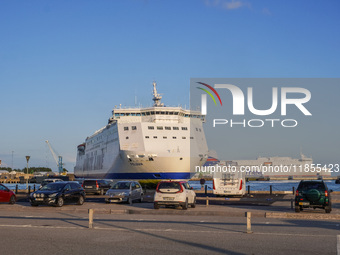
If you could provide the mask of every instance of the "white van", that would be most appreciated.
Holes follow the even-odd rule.
[[[213,195],[230,196],[243,196],[246,192],[246,187],[245,174],[239,171],[235,171],[237,172],[217,172],[213,173]]]

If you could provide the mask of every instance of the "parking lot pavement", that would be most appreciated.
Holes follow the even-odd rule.
[[[285,219],[252,218],[252,228],[253,234],[246,234],[246,221],[245,217],[207,216],[163,215],[94,214],[94,229],[88,229],[88,217],[87,213],[71,212],[45,211],[2,211],[0,218],[0,230],[3,234],[0,243],[3,254],[35,254],[43,252],[49,254],[130,254],[134,253],[143,254],[172,254],[176,253],[197,254],[323,254],[336,254],[336,239],[340,229],[338,221],[317,221]]]

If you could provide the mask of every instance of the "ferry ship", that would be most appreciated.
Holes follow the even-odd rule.
[[[78,146],[76,164],[74,169],[75,177],[80,178],[125,179],[190,179],[195,173],[194,166],[202,166],[208,158],[208,148],[203,128],[204,116],[198,111],[187,110],[180,107],[167,107],[161,102],[162,96],[157,92],[156,83],[153,81],[153,106],[148,108],[114,108],[106,126],[97,131]]]

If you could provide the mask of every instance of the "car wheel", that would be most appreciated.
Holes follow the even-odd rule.
[[[56,207],[57,206],[58,207],[62,207],[64,203],[64,201],[62,197],[59,197],[57,201]]]
[[[192,205],[191,203],[191,208],[195,208],[196,206],[196,198],[195,196],[193,203]]]
[[[38,205],[39,204],[31,203],[31,206],[37,207]]]
[[[299,213],[300,211],[300,206],[295,206],[295,212]]]
[[[133,202],[131,197],[128,197],[127,202],[128,204],[132,205]]]
[[[84,197],[81,195],[79,198],[77,205],[78,204],[79,205],[83,205],[84,203]]]
[[[143,202],[143,195],[142,194],[139,200],[137,201],[141,203]]]
[[[159,203],[154,203],[154,209],[159,209],[160,208],[158,204]]]
[[[182,208],[183,210],[187,210],[188,206],[188,199],[186,199],[186,201],[183,205],[182,203]]]
[[[331,211],[331,207],[327,206],[325,208],[325,212],[328,213],[332,212]]]
[[[16,200],[15,196],[14,195],[10,197],[9,204],[15,204]]]

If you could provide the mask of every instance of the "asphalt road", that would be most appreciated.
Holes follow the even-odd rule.
[[[253,234],[246,234],[246,221],[244,217],[201,216],[167,215],[128,215],[96,214],[94,218],[94,229],[88,229],[88,215],[84,213],[43,211],[10,211],[2,210],[0,217],[0,240],[1,254],[64,254],[173,254],[300,254],[337,254],[337,235],[340,235],[340,223],[336,221],[316,220],[311,221],[307,220],[281,219],[253,218],[252,223]]]

